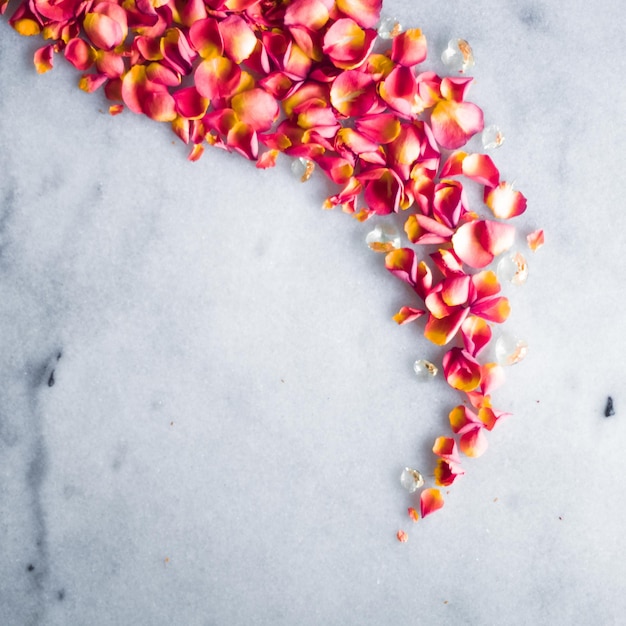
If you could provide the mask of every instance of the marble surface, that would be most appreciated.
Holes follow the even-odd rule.
[[[389,319],[407,295],[362,242],[368,228],[340,213],[319,210],[328,186],[318,178],[303,186],[292,178],[286,160],[265,173],[223,151],[209,150],[194,164],[167,128],[131,114],[109,117],[103,97],[78,91],[76,72],[61,60],[47,75],[37,76],[30,60],[40,41],[20,37],[0,19],[0,624],[13,625],[204,625],[623,624],[626,617],[626,540],[623,530],[626,500],[621,467],[626,439],[626,368],[624,364],[626,185],[621,155],[626,144],[626,57],[622,52],[622,4],[608,0],[599,7],[587,2],[386,0],[385,12],[426,31],[434,70],[443,70],[437,57],[449,38],[460,35],[472,43],[477,61],[471,97],[507,135],[495,158],[499,167],[529,198],[529,211],[517,222],[522,233],[543,226],[548,244],[530,258],[530,281],[511,295],[514,311],[507,326],[530,342],[530,354],[510,375],[497,403],[515,414],[491,434],[488,454],[467,464],[468,473],[453,486],[443,511],[410,528],[398,475],[405,464],[428,467],[433,437],[443,433],[448,410],[458,401],[441,380],[421,386],[410,372],[413,359],[436,354],[415,329],[399,328]],[[616,415],[604,418],[607,395],[614,399]],[[397,528],[411,532],[408,544],[397,543]]]

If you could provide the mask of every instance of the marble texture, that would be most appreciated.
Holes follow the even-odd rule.
[[[512,370],[497,403],[515,414],[491,434],[488,454],[467,464],[468,473],[453,487],[442,512],[410,528],[405,511],[410,499],[398,483],[403,465],[430,466],[432,439],[444,431],[447,413],[457,400],[441,380],[421,386],[410,369],[415,358],[438,358],[416,329],[399,328],[389,320],[408,295],[362,242],[368,228],[339,213],[319,210],[328,185],[318,177],[303,186],[291,177],[287,162],[263,173],[235,156],[209,149],[197,164],[186,161],[186,150],[165,127],[128,113],[112,119],[101,96],[79,92],[74,69],[59,60],[54,71],[38,77],[30,59],[40,41],[20,37],[0,19],[0,621],[1,625],[252,625],[623,624],[626,619],[626,539],[623,530],[626,499],[621,467],[626,437],[625,304],[626,178],[620,156],[626,143],[626,57],[620,52],[622,4],[608,0],[599,7],[586,2],[386,0],[385,12],[426,31],[434,69],[443,71],[438,55],[452,36],[470,40],[476,59],[471,97],[504,132],[507,141],[494,155],[500,170],[529,197],[529,211],[518,221],[522,233],[543,226],[548,245],[531,256],[528,285],[512,292],[513,314],[507,325],[531,344],[528,358]],[[607,395],[614,399],[616,415],[604,418]],[[397,528],[410,532],[408,544],[396,542]]]

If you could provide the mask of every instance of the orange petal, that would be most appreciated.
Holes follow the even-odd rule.
[[[420,507],[421,517],[423,518],[440,509],[444,506],[444,501],[439,489],[430,488],[422,491],[420,498]]]

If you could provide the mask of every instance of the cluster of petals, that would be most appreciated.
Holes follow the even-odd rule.
[[[475,410],[459,405],[450,414],[450,424],[463,454],[478,457],[486,448],[485,430],[490,430],[502,414],[491,407],[490,393],[502,381],[501,367],[479,361],[492,336],[491,325],[505,322],[511,309],[489,264],[514,244],[516,229],[507,221],[526,211],[526,197],[503,179],[489,155],[466,152],[463,146],[484,127],[482,109],[467,100],[471,77],[442,77],[421,67],[427,56],[427,41],[421,30],[414,27],[394,36],[386,49],[381,49],[376,30],[383,0],[152,0],[0,0],[0,15],[15,3],[9,22],[22,36],[41,35],[47,42],[34,53],[35,68],[42,73],[51,69],[60,54],[82,74],[78,85],[88,93],[102,89],[114,116],[126,109],[167,124],[189,148],[189,160],[198,160],[207,144],[235,152],[265,168],[274,166],[278,155],[308,159],[337,186],[324,206],[340,207],[360,220],[404,212],[404,229],[411,246],[390,251],[384,260],[388,270],[412,288],[420,302],[402,307],[394,319],[401,324],[425,318],[424,336],[439,346],[452,345],[443,356],[443,374],[449,386],[465,394]],[[436,483],[447,487],[462,473],[455,439],[441,436],[432,448],[437,458]],[[421,494],[420,511],[422,518],[444,506],[438,489],[426,489]],[[482,186],[483,213],[471,210],[463,184]],[[542,230],[527,237],[532,250],[544,243]],[[421,259],[414,247],[435,245],[437,249]]]

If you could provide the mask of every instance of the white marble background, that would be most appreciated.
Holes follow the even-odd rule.
[[[0,624],[7,625],[344,625],[623,624],[626,619],[625,489],[622,469],[626,439],[625,297],[626,181],[622,156],[626,145],[626,63],[621,2],[504,0],[387,0],[384,11],[426,31],[435,70],[443,70],[437,58],[450,36],[469,39],[477,60],[472,98],[505,131],[506,143],[494,156],[505,178],[514,179],[529,199],[529,211],[518,220],[522,233],[543,226],[548,245],[532,256],[529,283],[512,295],[514,312],[507,326],[530,341],[527,361],[513,369],[497,403],[515,414],[491,434],[489,451],[453,486],[444,510],[411,528],[398,475],[404,464],[429,466],[431,440],[444,432],[448,410],[458,401],[441,380],[423,387],[411,375],[413,359],[434,354],[415,328],[398,328],[390,319],[407,294],[362,242],[368,227],[319,207],[327,189],[320,178],[303,186],[291,177],[286,159],[276,170],[261,172],[234,156],[212,149],[195,165],[167,128],[128,113],[112,119],[101,96],[84,94],[76,88],[77,73],[62,60],[45,76],[36,76],[31,58],[40,41],[19,37],[0,19]],[[602,413],[611,394],[617,413],[608,419]],[[397,543],[396,529],[409,530],[409,543]]]

